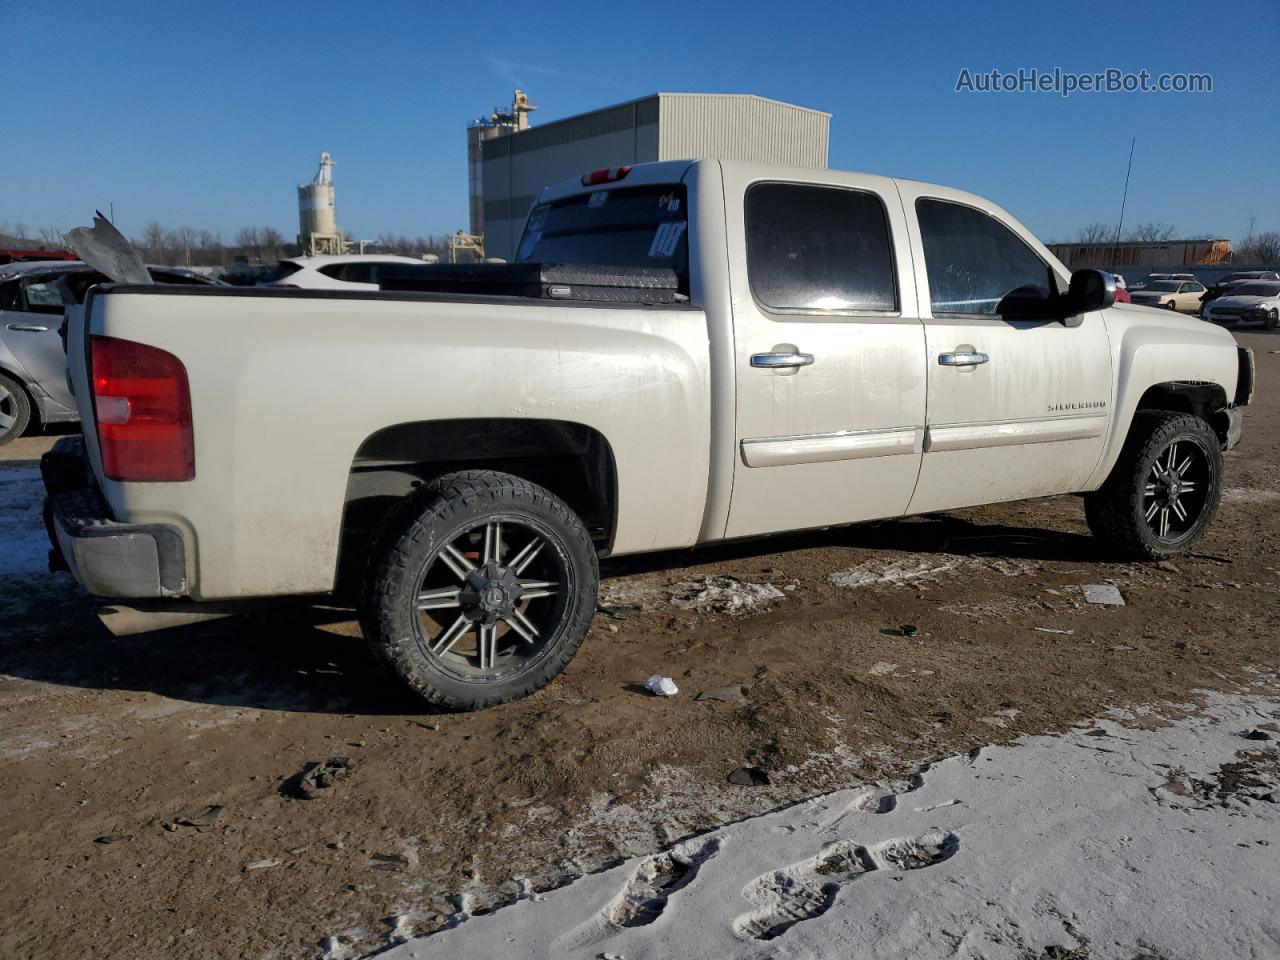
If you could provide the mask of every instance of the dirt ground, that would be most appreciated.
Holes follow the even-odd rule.
[[[368,656],[348,610],[296,603],[250,617],[114,640],[72,582],[34,569],[39,529],[12,543],[12,530],[36,520],[34,463],[48,438],[25,438],[0,450],[0,526],[9,556],[0,560],[0,747],[7,783],[0,805],[0,957],[306,957],[372,950],[395,938],[422,932],[735,819],[860,781],[906,776],[916,764],[1032,733],[1058,730],[1110,706],[1184,701],[1199,688],[1229,688],[1279,664],[1280,604],[1280,335],[1239,334],[1258,354],[1259,396],[1246,412],[1244,443],[1227,457],[1226,498],[1213,532],[1194,555],[1167,566],[1114,563],[1087,536],[1078,499],[1066,497],[610,563],[593,633],[561,679],[525,701],[466,716],[427,714]],[[306,765],[347,756],[351,773],[311,800],[296,797],[294,778]],[[709,577],[772,585],[757,608],[724,612]],[[1085,604],[1084,584],[1115,584],[1127,602],[1122,608]],[[681,694],[663,700],[641,686],[655,672],[674,677]],[[730,784],[726,775],[746,765],[767,773],[767,785]]]

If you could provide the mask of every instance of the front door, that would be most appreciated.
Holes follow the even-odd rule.
[[[737,453],[726,536],[732,537],[902,515],[906,509],[920,464],[925,398],[924,335],[918,315],[903,211],[892,180],[843,174],[816,174],[819,183],[754,178],[728,169],[725,182],[734,325],[737,402]]]
[[[903,182],[903,201],[920,230],[915,248],[919,291],[927,345],[928,401],[923,463],[910,510],[914,513],[1077,491],[1083,488],[1101,456],[1111,417],[1112,386],[1111,357],[1104,319],[1099,311],[1063,320],[1045,318],[1063,282],[1035,248],[1029,234],[995,211],[930,196]]]

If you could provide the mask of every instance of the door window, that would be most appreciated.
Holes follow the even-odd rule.
[[[56,286],[54,280],[37,280],[26,285],[24,289],[25,301],[25,309],[30,312],[52,314],[62,314],[65,310],[62,294]]]
[[[898,310],[894,263],[885,203],[876,194],[845,188],[793,183],[757,183],[746,192],[745,213],[748,277],[754,297],[767,309],[782,312],[884,313]]]
[[[969,206],[923,197],[916,202],[933,314],[1017,317],[1047,315],[1051,297],[1055,294],[1051,271],[1045,262],[1020,238],[999,220]]]

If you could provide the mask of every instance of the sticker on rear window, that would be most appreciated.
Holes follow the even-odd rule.
[[[660,224],[655,232],[655,235],[648,252],[649,257],[672,257],[687,225],[687,221],[674,221]]]

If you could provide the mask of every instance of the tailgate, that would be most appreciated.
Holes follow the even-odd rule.
[[[66,313],[66,349],[68,377],[81,422],[84,441],[84,451],[94,478],[102,478],[102,467],[93,406],[88,357],[88,339],[92,305],[95,299],[95,292],[91,291],[84,304],[69,307]]]

